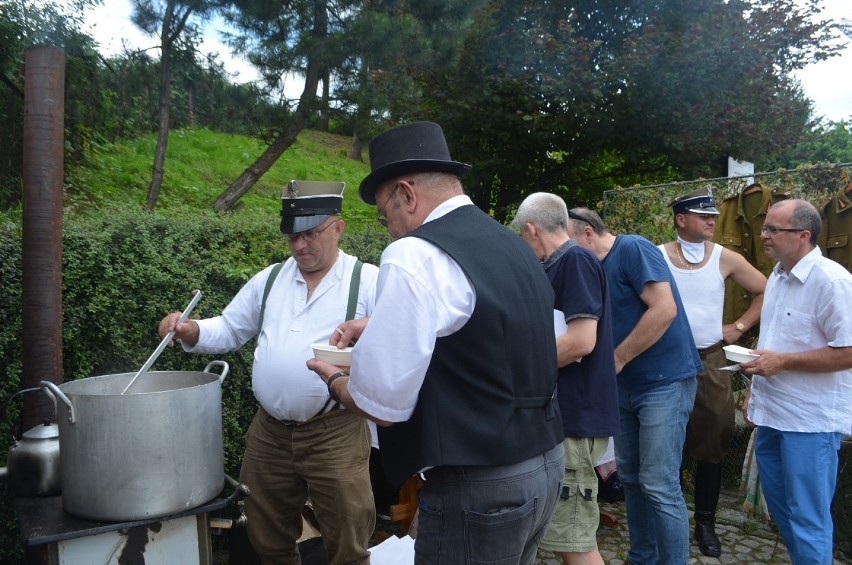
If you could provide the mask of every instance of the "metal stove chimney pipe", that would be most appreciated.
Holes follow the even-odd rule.
[[[23,143],[22,327],[23,349],[21,388],[37,387],[40,380],[47,380],[60,385],[62,381],[62,216],[64,163],[64,95],[65,57],[63,49],[42,45],[28,48],[24,53],[25,73]],[[39,424],[47,417],[53,418],[53,406],[46,394],[25,394],[22,429],[27,430]]]

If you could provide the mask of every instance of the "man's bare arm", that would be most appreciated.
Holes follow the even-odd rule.
[[[629,335],[616,347],[615,354],[616,372],[620,373],[624,366],[658,341],[668,328],[677,315],[677,306],[673,296],[670,283],[662,281],[656,281],[644,284],[640,298],[646,304],[647,309]]]

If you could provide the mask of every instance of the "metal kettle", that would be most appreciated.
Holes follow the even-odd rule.
[[[60,479],[60,459],[59,426],[46,419],[43,424],[36,426],[22,434],[20,438],[16,438],[9,450],[5,467],[0,468],[0,482],[5,482],[8,494],[17,497],[40,496],[45,497],[59,495],[61,490]],[[8,413],[8,408],[11,401],[22,394],[42,390],[41,388],[29,388],[14,393],[7,401],[0,411],[5,419]]]
[[[21,438],[15,441],[9,451],[6,466],[6,482],[7,490],[11,496],[54,496],[60,494],[60,466],[59,427],[46,419],[43,424],[35,427],[22,434]]]

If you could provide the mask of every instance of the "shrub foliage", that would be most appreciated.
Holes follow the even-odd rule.
[[[220,216],[211,211],[168,210],[155,212],[121,209],[108,209],[88,214],[67,215],[63,227],[63,368],[65,381],[99,375],[138,371],[160,342],[156,325],[167,312],[184,310],[194,288],[205,293],[192,315],[203,317],[218,315],[248,278],[267,265],[288,258],[286,242],[277,229],[277,219],[246,214]],[[215,356],[186,354],[180,347],[165,350],[151,369],[200,371],[214,358],[226,361],[231,369],[223,385],[223,425],[226,473],[237,477],[244,445],[243,436],[257,408],[251,389],[253,340],[238,352]],[[0,305],[0,361],[3,365],[0,396],[3,405],[20,387],[22,372],[21,345],[21,218],[7,216],[0,228],[0,288],[5,298]],[[342,249],[376,265],[388,240],[386,232],[368,228],[349,228],[341,242]],[[12,506],[6,498],[0,512],[0,521],[7,526],[0,538],[0,562],[17,562],[21,557],[20,534]],[[15,401],[6,420],[0,423],[0,450],[9,451],[21,404]]]

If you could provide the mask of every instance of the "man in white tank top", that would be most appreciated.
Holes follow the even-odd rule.
[[[718,212],[710,189],[704,188],[679,197],[669,204],[673,211],[678,240],[659,246],[675,279],[704,368],[698,376],[698,385],[694,408],[687,427],[686,452],[698,462],[695,477],[695,539],[701,552],[707,556],[718,557],[721,553],[721,543],[715,532],[715,516],[721,481],[721,465],[734,434],[734,406],[729,373],[719,372],[719,368],[728,365],[721,346],[737,342],[759,319],[766,278],[740,254],[711,242]],[[739,319],[729,324],[723,324],[725,280],[729,277],[752,296],[751,305]]]

